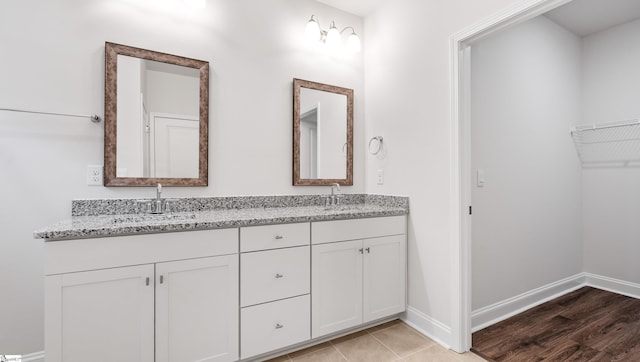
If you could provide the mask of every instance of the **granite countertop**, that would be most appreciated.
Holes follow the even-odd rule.
[[[157,215],[140,213],[102,214],[94,215],[90,212],[78,215],[34,232],[34,237],[47,241],[128,235],[144,233],[173,232],[275,224],[360,218],[405,215],[408,211],[408,198],[382,197],[376,195],[374,199],[368,198],[360,203],[352,203],[327,207],[323,206],[305,205],[303,201],[299,206],[264,207],[249,207],[254,205],[249,204],[234,208],[219,208],[173,212]]]

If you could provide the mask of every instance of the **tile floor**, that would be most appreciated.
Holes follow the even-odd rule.
[[[298,361],[311,362],[342,362],[346,361],[381,362],[392,361],[423,362],[428,361],[449,362],[485,361],[474,353],[458,354],[444,348],[419,333],[401,321],[395,320],[381,325],[333,340],[268,361],[271,362]]]

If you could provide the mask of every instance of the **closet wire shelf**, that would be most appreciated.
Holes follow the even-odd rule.
[[[574,143],[583,168],[616,167],[640,167],[640,120],[632,120],[630,121],[614,122],[575,127],[571,132]]]

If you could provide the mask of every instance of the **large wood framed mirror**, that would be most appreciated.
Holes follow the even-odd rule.
[[[208,132],[209,62],[158,52],[106,42],[105,47],[105,117],[104,148],[104,186],[154,186],[159,183],[165,186],[208,186]]]
[[[329,185],[336,183],[344,186],[353,184],[353,90],[336,86],[298,79],[293,79],[293,185]]]

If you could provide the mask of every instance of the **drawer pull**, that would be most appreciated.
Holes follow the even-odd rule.
[[[362,255],[363,253],[363,248],[359,248],[358,250]]]
[[[146,286],[149,286],[150,284],[150,278],[148,277],[146,277]]]
[[[368,252],[366,253],[370,253],[370,249],[368,246],[365,250]]]
[[[275,238],[276,240],[280,240],[284,238],[282,235],[276,235]]]
[[[283,275],[278,273],[275,275],[276,280],[277,279],[283,278]]]
[[[159,279],[160,283],[161,284],[165,283],[164,282],[164,278],[163,275],[160,275]]]
[[[277,323],[275,327],[275,329],[280,329],[284,327],[282,324],[278,323]]]

